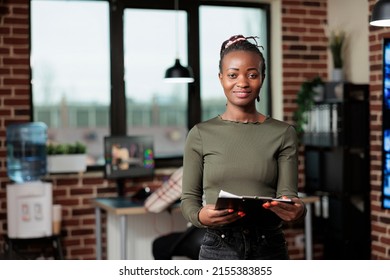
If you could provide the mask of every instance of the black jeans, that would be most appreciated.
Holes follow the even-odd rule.
[[[267,230],[257,227],[251,227],[239,226],[241,227],[221,228],[210,228],[206,231],[200,251],[199,255],[199,259],[204,260],[279,260],[289,260],[287,244],[282,229]]]

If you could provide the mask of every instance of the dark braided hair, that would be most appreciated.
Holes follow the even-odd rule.
[[[244,37],[243,35],[234,35],[227,40],[223,42],[221,48],[220,53],[219,70],[221,74],[222,72],[222,62],[225,55],[231,52],[236,51],[247,51],[255,53],[260,56],[262,62],[261,73],[264,79],[266,68],[266,66],[264,57],[262,53],[259,49],[260,46],[263,50],[263,47],[258,45],[256,39],[257,37],[252,36],[248,37]],[[256,43],[252,43],[248,41],[248,39],[253,39]]]

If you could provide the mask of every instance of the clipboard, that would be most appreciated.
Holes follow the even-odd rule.
[[[277,201],[285,203],[294,204],[294,202],[290,199],[275,198],[271,197],[263,196],[240,196],[221,190],[215,205],[215,209],[219,210],[220,209],[235,209],[233,210],[248,212],[266,210],[262,206],[265,202]]]

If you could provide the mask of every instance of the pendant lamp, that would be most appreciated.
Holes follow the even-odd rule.
[[[179,26],[178,19],[178,0],[175,0],[176,22],[176,55],[175,64],[171,67],[166,70],[165,75],[164,81],[166,82],[175,83],[190,83],[194,82],[194,79],[192,69],[189,67],[185,67],[181,65],[179,57],[179,47],[178,30]]]
[[[385,27],[390,26],[390,0],[379,0],[374,6],[372,11],[371,22],[370,20],[370,25],[382,27]]]

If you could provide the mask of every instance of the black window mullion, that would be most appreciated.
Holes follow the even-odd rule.
[[[111,74],[111,93],[110,116],[110,123],[111,135],[115,136],[118,135],[126,135],[127,131],[126,104],[124,77],[124,63],[123,30],[123,8],[122,1],[110,1],[110,38]]]
[[[199,31],[199,6],[194,0],[188,8],[188,61],[193,70],[195,79],[194,83],[189,84],[188,97],[187,123],[188,129],[191,129],[193,126],[201,121],[201,114],[202,110],[201,105],[200,82],[200,54]]]

